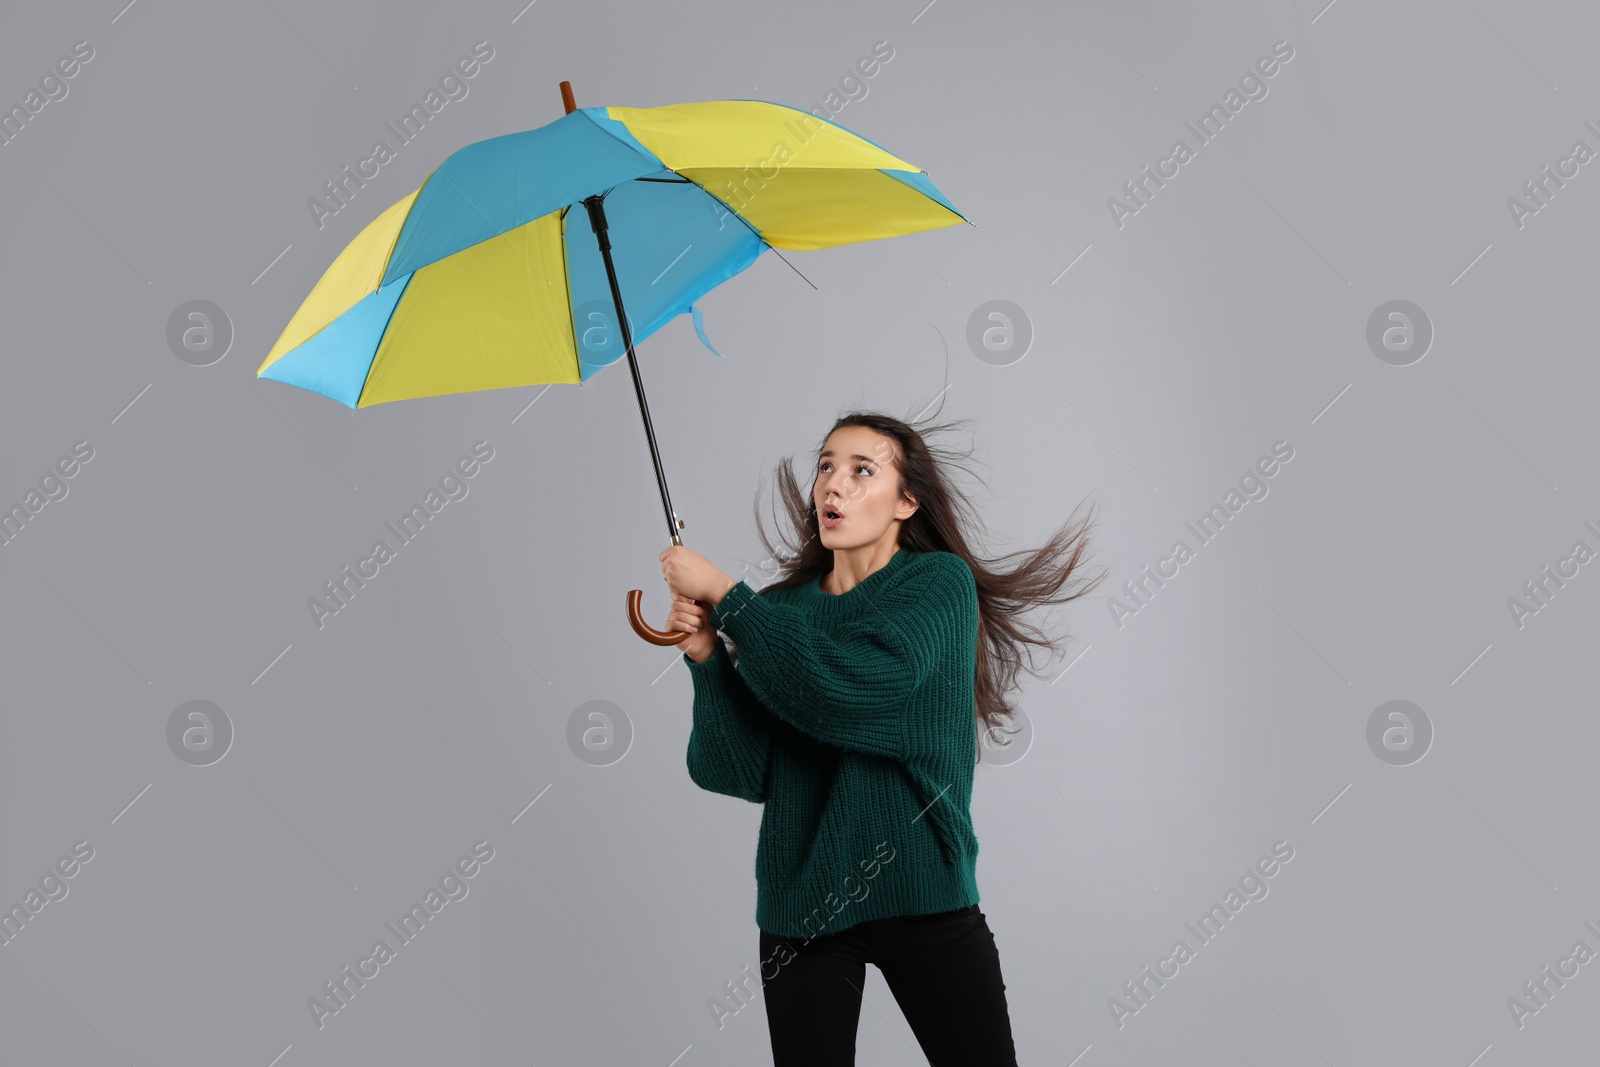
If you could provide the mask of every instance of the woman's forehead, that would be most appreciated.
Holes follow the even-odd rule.
[[[845,427],[833,432],[823,446],[820,455],[837,457],[864,458],[877,462],[891,462],[895,455],[895,445],[892,438],[865,427]]]

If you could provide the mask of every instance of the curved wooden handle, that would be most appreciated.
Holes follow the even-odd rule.
[[[627,611],[630,623],[636,634],[649,643],[660,646],[676,645],[691,635],[687,632],[669,631],[659,631],[650,626],[644,619],[641,609],[643,590],[635,589],[627,592]]]

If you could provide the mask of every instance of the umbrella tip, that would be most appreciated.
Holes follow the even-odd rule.
[[[569,114],[576,110],[576,105],[570,81],[564,80],[560,82],[560,89],[565,110],[565,113]]]

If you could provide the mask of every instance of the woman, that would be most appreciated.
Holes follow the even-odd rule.
[[[1033,605],[1069,602],[1095,586],[1057,595],[1078,568],[1090,522],[1065,529],[1011,573],[990,570],[971,550],[958,514],[971,512],[917,429],[888,415],[856,412],[838,419],[819,453],[808,502],[785,462],[778,473],[789,516],[805,538],[781,578],[758,592],[686,547],[672,546],[659,556],[674,602],[666,626],[692,634],[679,645],[694,681],[693,725],[687,752],[688,774],[702,788],[765,805],[755,864],[763,994],[775,1067],[852,1065],[867,962],[878,966],[931,1065],[1016,1063],[996,943],[978,903],[975,836],[968,808],[979,752],[977,722],[992,732],[1011,711],[1002,700],[1020,668],[1020,645],[1056,646],[1016,617]],[[730,653],[718,632],[736,642]]]

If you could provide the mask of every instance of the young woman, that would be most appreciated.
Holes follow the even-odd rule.
[[[1032,606],[1076,600],[1100,581],[1062,595],[1082,558],[1091,521],[1066,528],[1009,574],[990,569],[970,548],[960,515],[972,513],[918,429],[888,415],[856,412],[838,419],[819,452],[808,501],[785,461],[778,469],[785,505],[803,541],[779,579],[758,592],[686,547],[672,546],[659,556],[674,602],[666,626],[692,634],[679,645],[694,681],[693,725],[686,755],[689,775],[702,788],[765,805],[755,863],[762,986],[775,1067],[852,1065],[867,962],[877,966],[932,1065],[1015,1065],[1015,1056],[996,942],[978,905],[975,837],[969,812],[980,720],[986,733],[1012,712],[1002,700],[1018,673],[1022,643],[1053,649],[1055,643],[1017,617]]]

